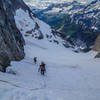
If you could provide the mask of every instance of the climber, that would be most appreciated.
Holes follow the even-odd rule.
[[[40,66],[38,71],[40,71],[41,75],[44,75],[46,71],[45,67],[45,63],[43,62],[41,62]]]
[[[34,57],[34,62],[36,65],[37,61],[37,57]]]

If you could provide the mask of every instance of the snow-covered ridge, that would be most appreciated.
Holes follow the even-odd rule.
[[[20,10],[19,8],[16,12],[15,18],[14,16],[16,24],[18,28],[26,40],[27,39],[31,40],[29,39],[34,40],[32,39],[37,40],[42,40],[40,41],[44,40],[48,42],[47,43],[49,42],[50,43],[60,44],[61,45],[64,41],[59,37],[55,35],[55,36],[53,35],[51,27],[42,21],[37,18],[34,17],[29,15],[28,9],[27,11],[25,11],[20,8]]]
[[[76,1],[71,2],[59,3],[55,4],[55,3],[50,5],[50,6],[47,7],[47,9],[42,9],[44,10],[39,9],[35,11],[37,13],[42,12],[50,14],[52,13],[55,14],[53,13],[61,14],[59,13],[64,14],[71,14],[76,13],[80,11],[84,8],[86,4],[80,3]],[[30,7],[31,9],[33,8],[31,7]],[[34,10],[33,11],[34,13]]]
[[[84,8],[79,11],[75,13],[72,13],[71,15],[72,21],[75,21],[77,25],[78,24],[81,24],[85,27],[92,29],[94,30],[92,31],[100,32],[99,28],[100,30],[100,0],[94,0],[89,4],[84,7]]]
[[[60,3],[72,2],[74,0],[35,0],[27,2],[28,1],[24,0],[25,1],[27,5],[33,6],[40,9],[45,9],[50,5],[53,3],[55,4]]]

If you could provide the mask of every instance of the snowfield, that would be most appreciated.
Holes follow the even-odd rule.
[[[8,67],[8,69],[7,73],[4,73],[0,72],[0,100],[100,100],[100,59],[94,59],[95,53],[92,51],[88,53],[77,53],[73,52],[70,48],[68,49],[64,47],[61,43],[58,45],[54,43],[50,43],[46,38],[46,37],[42,40],[38,40],[34,38],[30,35],[27,37],[24,36],[25,32],[35,27],[35,22],[40,23],[40,29],[44,34],[48,32],[51,34],[50,31],[50,27],[46,26],[46,24],[37,19],[34,18],[34,22],[33,20],[29,18],[28,12],[25,13],[23,10],[25,16],[18,18],[19,14],[20,16],[24,15],[19,13],[23,11],[20,9],[16,11],[16,13],[15,20],[18,28],[22,33],[24,37],[26,43],[25,48],[25,55],[26,53],[25,59],[19,62],[12,62],[10,67]],[[42,77],[38,71],[39,65],[43,60],[46,64],[46,75]],[[33,59],[35,56],[39,59],[36,65],[34,64]],[[15,75],[8,73],[10,69],[17,73]],[[30,21],[31,25],[27,26],[26,24]],[[56,37],[56,38],[57,40],[62,41],[60,38]],[[52,37],[52,39],[55,39],[55,37]],[[21,23],[25,23],[23,24],[21,26]],[[27,20],[23,20],[21,19],[26,19]]]

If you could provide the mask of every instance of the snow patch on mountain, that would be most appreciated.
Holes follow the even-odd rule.
[[[39,9],[45,9],[50,5],[54,3],[55,4],[61,3],[72,2],[74,0],[36,0],[27,2],[26,0],[23,1],[26,1],[26,4],[32,6],[33,6]]]
[[[37,40],[35,39],[43,41],[44,40],[48,41],[46,42],[48,43],[53,43],[58,44],[59,41],[59,45],[62,45],[64,42],[64,40],[63,40],[59,37],[55,35],[52,35],[55,33],[52,33],[52,31],[51,27],[42,21],[37,18],[33,17],[32,14],[32,12],[30,16],[28,11],[25,11],[20,8],[20,10],[19,8],[16,12],[15,19],[16,24],[18,28],[22,34],[24,38],[32,41],[33,40]]]
[[[27,10],[25,13],[25,11],[20,8],[20,9],[17,10],[16,13],[15,19],[17,27],[18,27],[18,29],[22,31],[23,35],[24,35],[27,30],[29,30],[34,29],[35,25],[35,22],[30,18],[29,13]]]
[[[54,4],[52,4],[46,8],[42,10],[42,9],[37,9],[35,10],[36,13],[39,13],[40,12],[41,13],[42,12],[42,13],[47,13],[47,14],[50,14],[53,13],[54,14],[54,13],[57,13],[57,14],[73,14],[73,13],[76,13],[82,10],[86,6],[86,4],[80,3],[76,1],[73,1],[73,2],[57,3],[57,4],[54,3]],[[34,12],[34,9],[32,10]],[[30,7],[32,9],[32,7]],[[33,7],[34,8],[34,7]]]

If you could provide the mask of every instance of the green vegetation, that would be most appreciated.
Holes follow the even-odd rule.
[[[85,27],[79,24],[74,23],[76,22],[72,22],[72,20],[69,15],[61,14],[41,14],[41,16],[39,16],[40,19],[44,21],[52,27],[53,29],[58,30],[58,31],[63,33],[66,39],[70,38],[74,38],[74,40],[77,40],[77,38],[80,39],[85,42],[85,43],[90,45],[93,44],[96,38],[98,33],[94,32],[88,28],[83,28]]]

